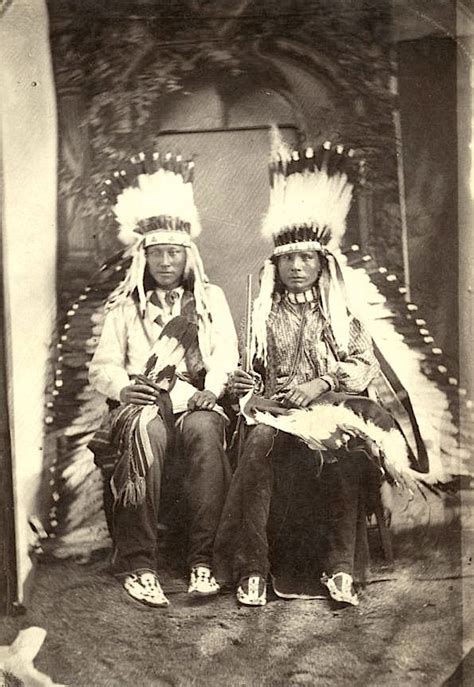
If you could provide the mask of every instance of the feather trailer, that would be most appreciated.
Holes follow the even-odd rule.
[[[75,528],[61,536],[60,541],[54,540],[54,546],[45,549],[45,553],[52,553],[55,558],[62,559],[74,558],[82,562],[88,562],[93,552],[109,548],[110,542],[107,526],[105,520],[95,525],[88,525],[83,527]]]
[[[338,449],[354,436],[364,443],[376,463],[379,455],[383,458],[380,466],[392,481],[412,488],[416,484],[443,489],[459,477],[471,477],[472,439],[474,435],[474,420],[472,406],[443,362],[441,349],[437,347],[415,305],[405,301],[405,291],[396,277],[384,268],[378,268],[370,257],[362,255],[357,246],[352,246],[346,257],[339,255],[338,260],[342,267],[351,312],[366,324],[373,339],[383,372],[371,385],[369,396],[386,408],[396,419],[400,429],[383,430],[362,412],[353,413],[350,402],[332,406],[316,404],[309,410],[294,410],[281,415],[258,411],[252,414],[253,420],[270,425],[299,437],[314,449]]]
[[[334,430],[335,412],[320,408],[309,411],[294,411],[290,416],[277,417],[261,411],[257,418],[270,424],[280,421],[297,436],[305,435],[313,447],[321,446],[329,440],[333,446],[355,438],[367,444],[369,455],[394,482],[411,486],[414,482],[437,486],[449,484],[455,476],[470,474],[471,447],[474,439],[474,422],[472,406],[445,363],[442,352],[436,345],[415,305],[406,302],[403,288],[396,276],[378,266],[354,245],[346,252],[346,259],[341,259],[347,290],[351,297],[354,313],[366,323],[378,348],[390,362],[410,399],[422,439],[426,447],[428,460],[423,472],[415,471],[400,432],[382,430],[377,424],[346,407],[337,407],[339,428]],[[105,406],[102,398],[90,388],[87,378],[87,368],[100,335],[105,302],[123,278],[124,270],[130,265],[130,258],[121,253],[104,265],[72,303],[62,324],[52,360],[53,375],[47,389],[45,419],[49,449],[45,481],[49,495],[49,521],[44,525],[49,538],[42,545],[44,552],[59,558],[80,556],[84,560],[110,545],[102,503],[102,477],[86,445],[99,425]],[[394,400],[393,388],[379,382],[374,385],[374,396],[390,411],[397,403],[402,409],[402,400]],[[328,427],[333,427],[332,435],[319,435],[310,419],[313,412],[329,414]],[[161,340],[159,355],[171,356],[179,351],[173,338]],[[417,451],[416,439],[409,426],[401,426],[413,454]]]
[[[111,546],[103,509],[103,482],[101,473],[94,463],[93,455],[86,446],[99,426],[106,407],[103,398],[90,387],[87,376],[87,369],[101,331],[105,302],[120,281],[130,261],[123,253],[119,253],[106,263],[77,295],[67,312],[58,332],[57,341],[52,358],[52,379],[46,391],[46,418],[47,446],[45,483],[49,492],[48,521],[44,526],[48,537],[41,545],[44,554],[60,558],[79,556],[85,560],[98,551]]]
[[[472,443],[468,438],[474,431],[474,417],[471,403],[455,377],[449,374],[448,367],[444,362],[442,350],[437,346],[415,304],[405,301],[405,290],[396,277],[383,268],[377,268],[371,258],[361,254],[355,245],[347,254],[343,270],[352,312],[365,323],[371,334],[378,351],[391,366],[401,384],[400,397],[406,396],[410,402],[422,442],[425,446],[428,460],[423,472],[415,472],[414,477],[428,485],[437,486],[448,484],[458,476],[470,477],[472,471]],[[374,394],[390,410],[394,410],[394,395],[387,396],[386,381],[380,376],[373,385]],[[410,432],[408,427],[405,435],[415,456],[417,452],[415,439],[410,440]]]

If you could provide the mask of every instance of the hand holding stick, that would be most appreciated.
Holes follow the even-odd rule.
[[[252,368],[252,279],[252,275],[248,274],[246,282],[246,300],[245,323],[245,346],[242,358],[242,367],[236,370],[232,376],[232,384],[233,392],[239,397],[243,396],[252,390],[255,390],[256,384],[255,374]]]

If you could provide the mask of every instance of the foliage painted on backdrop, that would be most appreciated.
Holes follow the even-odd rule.
[[[54,66],[59,93],[79,92],[84,105],[79,125],[85,133],[88,144],[87,169],[70,164],[66,156],[61,160],[59,189],[62,202],[75,197],[77,211],[98,229],[98,251],[103,257],[115,248],[112,221],[98,195],[98,189],[106,176],[134,153],[152,145],[161,102],[166,95],[176,92],[186,93],[186,85],[194,79],[208,78],[228,88],[233,79],[257,77],[261,56],[274,56],[278,50],[291,51],[291,46],[299,46],[317,56],[323,78],[335,89],[336,100],[341,104],[336,115],[321,111],[324,133],[334,138],[335,130],[344,143],[363,150],[369,171],[368,183],[381,201],[375,205],[375,224],[374,249],[384,263],[387,257],[394,268],[400,267],[400,234],[397,191],[396,157],[392,119],[393,97],[390,92],[389,18],[385,2],[364,2],[354,9],[341,0],[300,1],[253,0],[232,4],[227,13],[220,2],[169,1],[158,6],[142,2],[128,3],[128,13],[111,8],[94,9],[93,13],[74,14],[68,3],[57,3],[64,11],[55,15],[55,3],[50,3]]]

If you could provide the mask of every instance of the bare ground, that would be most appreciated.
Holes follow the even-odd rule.
[[[335,609],[327,600],[310,601],[273,599],[262,609],[239,608],[230,592],[201,603],[187,599],[184,580],[170,577],[163,580],[172,604],[168,609],[150,610],[131,601],[108,573],[105,560],[82,566],[72,562],[39,564],[33,593],[26,615],[5,619],[0,631],[0,644],[11,643],[19,629],[33,625],[43,626],[49,634],[34,664],[60,683],[87,687],[180,685],[239,686],[333,685],[342,686],[442,685],[452,676],[463,656],[463,615],[467,583],[471,581],[470,560],[461,565],[460,530],[456,518],[444,523],[436,523],[393,534],[398,564],[393,572],[376,565],[358,608]],[[474,684],[474,675],[450,679],[449,686]]]

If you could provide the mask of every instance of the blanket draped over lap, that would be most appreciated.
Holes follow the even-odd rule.
[[[147,425],[157,414],[161,416],[166,427],[168,449],[174,444],[174,421],[172,404],[168,393],[176,380],[176,369],[188,352],[197,346],[197,326],[182,315],[174,318],[167,323],[153,346],[143,374],[160,387],[161,391],[160,395],[153,406],[140,406],[132,404],[120,404],[106,415],[100,428],[88,446],[95,455],[98,464],[104,456],[118,458],[111,481],[111,486],[115,499],[125,505],[135,505],[144,501],[145,495],[145,479],[147,471],[154,459],[147,432]]]

